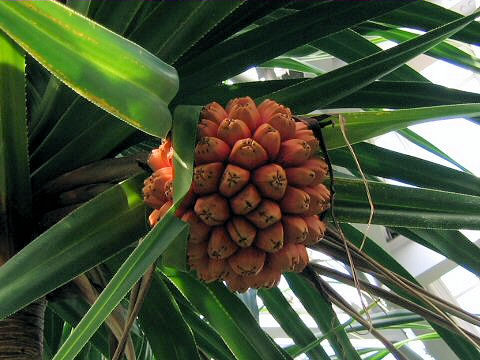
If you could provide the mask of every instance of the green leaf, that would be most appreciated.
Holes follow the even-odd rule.
[[[374,329],[382,328],[393,329],[401,328],[399,329],[410,328],[425,330],[424,329],[432,330],[429,325],[411,324],[414,322],[424,321],[422,317],[413,314],[409,312],[406,314],[396,314],[389,311],[389,314],[382,316],[371,316]],[[293,346],[288,347],[288,351],[294,356],[297,356],[306,352],[315,347],[328,337],[324,334],[323,336],[303,347]],[[344,329],[348,333],[368,330],[366,327],[360,324],[355,325],[351,325],[354,320],[350,318],[350,320],[340,325],[340,327]],[[362,350],[356,350],[360,354],[364,351]],[[328,332],[331,333],[332,329]]]
[[[0,267],[0,281],[3,285],[0,289],[0,320],[20,309],[34,300],[50,292],[56,288],[103,261],[131,243],[144,233],[145,229],[144,223],[145,209],[142,201],[137,192],[141,186],[141,179],[137,177],[111,188],[77,209],[38,237],[19,252],[4,265]]]
[[[164,253],[161,259],[161,263],[164,265],[173,267],[182,271],[188,271],[187,256],[187,252],[188,240],[190,232],[190,228],[188,224],[184,230],[172,243]]]
[[[468,174],[472,174],[471,172],[453,159],[447,154],[431,143],[413,131],[407,128],[396,131],[404,137],[413,143],[432,153],[449,162]]]
[[[444,230],[445,231],[433,230],[398,228],[394,228],[396,231],[410,239],[434,251],[439,253],[480,277],[480,249],[476,244],[471,242],[468,238],[458,231]]]
[[[176,62],[176,66],[181,66],[197,56],[211,47],[218,44],[227,39],[231,36],[243,30],[251,24],[290,2],[290,0],[279,0],[277,1],[242,1],[242,4],[216,24],[216,26],[207,33],[197,42]]]
[[[271,289],[261,289],[258,291],[258,295],[262,300],[263,303],[267,308],[270,314],[275,318],[287,335],[291,337],[295,344],[303,347],[316,340],[316,337],[304,323],[300,317],[291,306],[278,288],[273,288]],[[329,360],[330,358],[321,346],[317,346],[307,352],[309,359],[318,359]]]
[[[49,300],[47,309],[52,309],[54,313],[68,324],[73,327],[77,325],[90,307],[88,303],[81,298],[76,296],[70,296],[72,297],[61,298],[50,301]],[[95,346],[99,350],[106,356],[110,356],[109,335],[109,330],[104,323],[95,333],[92,337],[91,341]],[[53,357],[60,347],[61,343],[59,343],[52,355]],[[61,340],[61,336],[60,338],[57,340]]]
[[[236,319],[239,325],[247,335],[250,341],[264,358],[291,359],[289,355],[280,348],[268,334],[263,331],[256,320],[252,315],[251,310],[245,306],[238,296],[236,296],[223,284],[219,282],[215,282],[207,285],[214,295],[228,310],[234,319]],[[242,318],[242,322],[238,320]]]
[[[266,61],[258,67],[276,68],[280,68],[297,71],[301,72],[312,73],[316,75],[322,75],[323,71],[316,67],[292,58],[277,58],[272,60]]]
[[[480,196],[480,179],[472,175],[443,166],[432,162],[379,147],[365,142],[361,142],[353,145],[354,152],[361,166],[363,171],[367,174],[395,180],[408,184],[423,187]],[[356,171],[357,166],[349,149],[344,148],[341,148],[329,151],[329,156],[333,164],[342,166]]]
[[[314,45],[326,51],[329,51],[342,59],[346,61],[356,60],[360,57],[369,55],[379,50],[377,46],[367,41],[353,31],[343,31],[326,38],[316,41]],[[407,131],[411,134],[410,139],[415,143],[440,156],[448,161],[452,161],[448,156],[418,136],[414,137],[415,134],[407,129],[398,131],[401,133],[405,131],[405,137],[408,137]],[[390,74],[392,77],[398,75],[399,80],[413,80],[417,79],[416,72],[403,71],[401,74],[400,70],[408,70],[401,67]],[[462,58],[462,55],[469,57],[467,53],[458,54],[459,50],[447,44],[442,43],[433,48],[428,54],[438,48],[450,53],[450,56],[456,56]],[[391,30],[403,40],[409,40],[417,35],[411,34],[413,36],[405,36],[409,33],[398,30]],[[412,92],[405,89],[394,97],[398,98],[405,93],[408,97],[408,108],[413,106],[411,99]],[[461,169],[465,171],[466,169],[459,164],[453,161],[453,163]],[[359,107],[369,106],[362,101]],[[379,94],[376,98],[384,99],[384,95]],[[425,89],[422,95],[426,93],[430,94],[432,92]],[[381,107],[396,107],[382,104]],[[355,45],[359,42],[362,46]],[[373,105],[377,107],[380,105]]]
[[[215,101],[221,104],[226,104],[231,99],[238,97],[249,96],[255,99],[269,93],[300,82],[305,81],[302,79],[290,79],[286,80],[275,80],[238,83],[231,85],[223,85],[225,84],[211,86],[203,91],[197,92],[183,96],[179,96],[173,100],[173,104],[184,103],[200,105],[204,105],[210,102]]]
[[[98,160],[102,159],[109,154],[120,144],[127,138],[135,132],[135,129],[122,122],[118,122],[113,116],[107,114],[100,120],[95,122],[90,126],[82,130],[72,141],[68,143],[40,166],[31,174],[32,186],[35,190],[39,188],[48,181],[62,174]]]
[[[414,313],[409,311],[399,310],[391,310],[387,314],[379,315],[375,315],[371,316],[375,328],[402,328],[404,325],[406,328],[433,329],[427,324],[420,324],[426,321],[420,316]],[[352,332],[364,330],[366,329],[364,325],[360,324],[351,325],[345,330],[348,332]]]
[[[157,359],[177,359],[181,360],[186,359],[200,359],[197,351],[197,347],[194,339],[192,331],[186,322],[172,294],[162,280],[155,274],[148,294],[144,300],[139,316],[141,326],[152,348],[154,354]]]
[[[172,64],[192,46],[223,19],[242,4],[244,1],[231,1],[217,2],[205,1],[199,2],[195,1],[189,2],[164,2],[153,11],[149,15],[133,32],[131,36],[132,40],[148,49],[157,56],[167,63]],[[161,23],[161,27],[157,26]]]
[[[374,204],[380,209],[391,209],[418,210],[436,213],[449,214],[465,214],[476,213],[477,202],[480,201],[480,197],[436,190],[414,188],[388,184],[383,182],[368,181],[368,185]],[[352,206],[368,202],[365,192],[365,185],[363,181],[355,179],[335,178],[336,199],[343,203],[348,203]]]
[[[381,182],[367,181],[375,209],[372,223],[391,226],[418,228],[441,229],[480,229],[478,221],[480,217],[480,197],[437,190],[415,188],[393,185]],[[367,223],[370,212],[370,207],[366,196],[364,183],[360,180],[344,179],[338,178],[334,181],[336,193],[334,212],[339,221],[363,223]]]
[[[339,115],[343,120],[337,120],[338,115],[330,118],[334,123],[330,126],[326,126],[323,130],[326,143],[328,149],[334,149],[340,147],[346,146],[344,136],[339,121],[343,121],[344,129],[350,145],[388,132],[405,128],[411,125],[429,121],[456,118],[466,116],[480,116],[480,104],[458,104],[456,105],[450,105],[389,111],[377,111],[346,113]]]
[[[44,315],[43,331],[44,347],[44,358],[50,360],[58,349],[60,345],[60,342],[63,330],[64,321],[57,315],[52,311],[50,307],[46,307]]]
[[[13,41],[0,31],[0,164],[0,265],[31,239],[31,219],[32,205],[29,164],[28,159],[25,90],[25,56],[23,52]]]
[[[394,345],[397,349],[402,347],[410,342],[415,341],[421,341],[438,339],[439,335],[436,333],[428,333],[426,334],[418,335],[418,336],[394,343]],[[372,360],[379,360],[385,358],[389,353],[390,355],[390,351],[385,349],[371,356],[369,356],[365,359]]]
[[[456,47],[446,42],[444,42],[437,45],[425,53],[425,54],[433,57],[467,69],[476,72],[480,72],[480,59],[463,51]],[[392,29],[378,25],[376,26],[367,26],[369,35],[371,34],[383,37],[383,38],[397,42],[401,42],[415,38],[417,34],[398,29]]]
[[[468,103],[480,103],[480,94],[462,91],[424,82],[416,82],[398,81],[394,82],[386,81],[376,81],[354,93],[346,97],[329,104],[330,108],[388,108],[392,109],[401,108],[424,107],[440,105]]]
[[[74,92],[70,88],[63,84],[54,76],[50,75],[49,85],[45,93],[40,108],[32,113],[32,120],[33,128],[30,134],[31,148],[35,150],[33,154],[32,163],[33,168],[37,167],[65,145],[84,129],[97,121],[101,121],[105,114],[102,110]],[[88,5],[86,10],[95,14],[94,19],[101,22],[104,26],[123,35],[126,24],[132,21],[131,17],[135,15],[138,9],[139,3],[131,1],[119,3],[100,1],[91,4],[89,0],[73,0],[74,4],[81,6]],[[97,9],[96,4],[100,4]]]
[[[180,106],[175,109],[174,116],[175,122],[173,130],[174,164],[175,173],[174,186],[175,190],[174,197],[174,201],[179,201],[181,197],[190,190],[193,175],[194,159],[194,150],[196,143],[196,138],[197,126],[200,116],[201,107],[195,106]]]
[[[315,110],[349,95],[398,68],[406,62],[416,56],[421,54],[452,35],[474,20],[477,14],[473,14],[464,18],[454,21],[399,45],[393,48],[371,55],[328,73],[270,94],[264,97],[273,99],[294,109],[297,113]]]
[[[171,270],[173,271],[167,273],[168,277],[221,335],[229,347],[238,359],[283,359],[284,357],[273,341],[261,329],[249,311],[241,301],[221,284],[212,284],[208,286],[198,280],[189,274]]]
[[[167,106],[178,89],[178,78],[175,70],[137,45],[124,39],[62,5],[57,2],[49,2],[15,3],[5,2],[0,3],[0,27],[41,63],[65,83],[77,92],[105,110],[143,131],[153,135],[164,137],[170,127],[171,119]]]
[[[329,104],[330,108],[388,108],[392,109],[401,108],[424,107],[440,105],[468,103],[480,103],[480,94],[472,93],[448,88],[438,85],[421,82],[393,81],[376,81],[344,98]],[[237,97],[250,96],[254,98],[258,98],[284,88],[297,84],[301,84],[309,80],[299,79],[276,80],[240,83],[229,85],[219,85],[210,87],[204,91],[188,95],[183,98],[176,98],[174,102],[203,105],[213,101],[226,104],[228,100]],[[296,108],[291,108],[296,112]]]
[[[29,100],[29,105],[31,113],[37,106],[38,106],[41,101],[41,97],[40,94],[34,84],[28,78],[27,80],[26,92]],[[28,63],[27,65],[26,64],[27,68],[29,67]],[[31,124],[31,120],[29,123]]]
[[[143,5],[135,15],[134,19],[131,22],[127,30],[126,31],[126,37],[130,38],[133,31],[142,24],[146,19],[149,16],[159,7],[162,5],[162,2],[158,2],[152,1],[154,2],[143,2],[142,1]],[[162,25],[160,24],[156,24],[160,26]]]
[[[106,120],[98,120],[105,115],[104,111],[90,103],[84,98],[77,96],[68,107],[56,121],[54,126],[46,135],[42,132],[42,140],[32,153],[30,159],[31,165],[33,170],[39,167],[60,151],[77,137],[86,129],[92,126],[97,122],[106,123]],[[63,93],[59,93],[57,97],[61,98]],[[90,146],[97,146],[95,141]],[[126,124],[121,124],[126,127]]]
[[[127,259],[102,292],[95,303],[86,314],[60,349],[55,356],[53,360],[67,359],[71,359],[75,357],[89,340],[92,335],[109,315],[131,288],[141,277],[149,267],[181,232],[186,225],[174,216],[175,207],[172,207],[152,230],[143,239]]]
[[[346,29],[348,30],[341,31],[313,42],[309,45],[326,52],[348,63],[355,61],[367,56],[372,55],[382,50],[382,49],[351,29]],[[391,80],[402,81],[406,80],[413,81],[427,81],[424,77],[407,65],[403,65],[384,77],[383,80]]]
[[[297,274],[292,273],[283,274],[287,281],[289,286],[318,326],[322,333],[326,334],[332,332],[326,336],[336,354],[339,358],[352,359],[361,359],[355,350],[348,337],[344,329],[340,327],[340,323],[332,307],[332,304],[325,299],[323,295],[314,288],[309,281]]]
[[[37,107],[32,108],[30,123],[29,128],[30,128],[29,137],[31,149],[35,149],[42,140],[46,133],[48,133],[54,126],[58,120],[78,95],[54,76],[50,74],[44,90],[42,94],[41,100]],[[40,70],[28,66],[31,77],[38,77]],[[36,63],[37,67],[41,67],[42,72],[46,71],[40,64]]]
[[[424,1],[416,1],[404,7],[391,12],[376,19],[375,21],[384,22],[402,27],[406,27],[424,30],[431,30],[447,22],[458,20],[464,17],[460,14],[438,5]],[[480,33],[480,24],[473,22],[451,37],[461,41],[477,45]]]
[[[232,38],[214,46],[178,69],[182,79],[182,93],[189,93],[204,88],[238,74],[252,66],[258,65],[305,43],[331,34],[392,10],[405,4],[394,1],[384,1],[380,3],[375,1],[350,3],[326,2],[317,3],[312,7],[281,18]]]
[[[388,269],[418,285],[420,284],[389,254],[368,237],[366,237],[364,246],[362,250]],[[453,333],[435,324],[430,324],[434,329],[458,356],[461,359],[469,359],[473,360],[477,358],[479,354],[478,350],[469,342],[461,336]],[[340,224],[341,227],[347,239],[358,247],[363,243],[364,234],[349,224]],[[423,300],[411,296],[392,284],[387,285],[400,295],[425,306],[430,307],[422,302]]]
[[[215,359],[222,360],[233,360],[237,359],[216,330],[205,321],[200,318],[200,314],[198,314],[191,304],[182,294],[179,290],[166,276],[162,276],[162,280],[166,283],[180,308],[185,320],[193,331],[198,347]]]
[[[92,0],[67,0],[66,5],[79,13],[87,16],[91,1]]]
[[[179,174],[184,176],[175,176],[174,183],[174,201],[178,200],[176,196],[177,192],[181,194],[188,192],[191,186],[194,163],[194,151],[198,121],[200,117],[201,107],[195,106],[180,106],[175,109],[174,116],[174,120],[172,132],[173,136],[174,162],[175,174]],[[165,252],[162,258],[162,263],[168,266],[172,266],[183,271],[187,269],[187,241],[189,233],[189,226],[187,226],[183,234],[176,239]]]
[[[123,36],[137,13],[143,5],[143,2],[135,1],[125,1],[119,2],[101,1],[93,17],[94,20],[99,23],[118,34]]]

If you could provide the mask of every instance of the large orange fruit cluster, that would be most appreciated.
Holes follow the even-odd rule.
[[[203,108],[198,128],[198,142],[195,149],[195,165],[191,190],[177,215],[190,224],[190,234],[188,242],[188,261],[191,268],[195,270],[199,278],[207,282],[218,280],[224,280],[231,290],[242,292],[249,288],[273,287],[277,285],[283,272],[292,271],[301,272],[309,262],[306,246],[314,244],[322,239],[326,226],[318,216],[329,207],[330,192],[322,182],[326,177],[328,169],[323,159],[318,155],[319,143],[306,124],[293,118],[290,109],[272,100],[265,100],[258,107],[250,97],[232,99],[224,108],[216,102],[211,103]],[[144,193],[145,202],[154,209],[149,218],[151,225],[155,225],[172,205],[173,153],[171,143],[168,139],[150,154],[149,164],[154,172],[145,182]]]

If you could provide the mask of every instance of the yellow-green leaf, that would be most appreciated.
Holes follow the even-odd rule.
[[[112,114],[147,133],[161,137],[165,136],[171,125],[171,116],[167,106],[178,90],[178,79],[176,70],[136,44],[125,39],[57,2],[51,1],[27,1],[23,2],[0,2],[0,28],[4,31],[44,66],[66,84],[80,94]]]

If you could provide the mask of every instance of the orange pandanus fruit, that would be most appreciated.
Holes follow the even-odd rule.
[[[328,173],[328,166],[318,154],[318,141],[306,124],[293,118],[290,109],[271,100],[265,100],[258,107],[250,97],[232,99],[225,108],[214,101],[203,108],[198,127],[198,141],[195,151],[195,165],[191,190],[176,215],[191,226],[187,252],[189,265],[201,280],[208,282],[217,280],[225,281],[231,290],[240,292],[252,288],[272,287],[277,285],[283,272],[292,271],[301,272],[308,263],[306,247],[321,240],[325,230],[325,224],[318,215],[328,209],[331,193],[322,183]],[[144,194],[145,202],[154,209],[149,218],[153,227],[172,205],[173,179],[172,159],[173,151],[171,142],[167,138],[159,148],[152,151],[148,162],[154,173],[145,181]]]

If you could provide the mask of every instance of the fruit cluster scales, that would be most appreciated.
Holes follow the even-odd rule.
[[[195,270],[199,278],[207,282],[222,280],[234,291],[244,291],[250,288],[272,287],[277,285],[283,272],[290,271],[302,271],[309,261],[306,246],[314,244],[322,239],[326,226],[318,216],[329,207],[330,192],[322,183],[328,173],[327,165],[318,154],[319,144],[313,133],[305,123],[295,121],[289,108],[270,100],[266,100],[257,106],[250,97],[232,99],[224,108],[216,102],[210,103],[203,108],[198,128],[199,139],[195,149],[195,164],[192,186],[177,215],[190,224],[190,234],[188,244],[188,259],[191,269]],[[154,172],[145,182],[144,193],[145,202],[154,209],[149,218],[153,227],[172,205],[173,181],[173,151],[171,141],[167,139],[151,153],[148,163]]]

